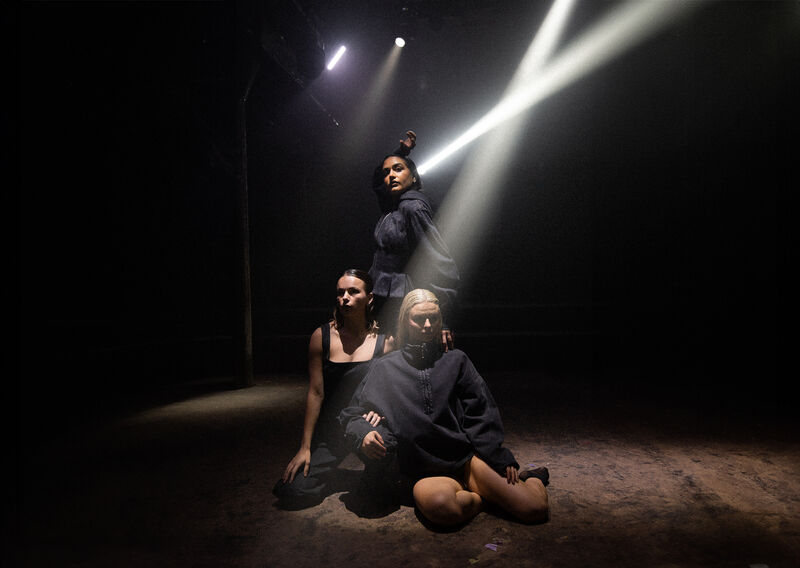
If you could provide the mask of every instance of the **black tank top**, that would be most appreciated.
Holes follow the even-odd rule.
[[[341,410],[349,405],[351,399],[356,389],[366,375],[371,361],[378,357],[383,353],[385,338],[383,334],[378,334],[372,359],[366,361],[350,362],[335,362],[329,360],[330,344],[330,326],[327,322],[320,327],[322,333],[324,394],[323,405],[315,431],[327,436],[333,433],[336,437],[341,437],[341,430],[338,420],[338,416]]]

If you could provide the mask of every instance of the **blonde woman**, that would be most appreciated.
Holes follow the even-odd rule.
[[[524,522],[533,523],[547,520],[548,498],[545,488],[549,475],[545,467],[519,473],[519,465],[510,450],[503,447],[504,433],[498,409],[488,387],[464,352],[454,348],[445,352],[441,346],[441,312],[437,297],[428,290],[415,289],[406,295],[401,305],[398,321],[397,350],[375,362],[357,392],[351,406],[343,410],[341,415],[349,443],[367,459],[379,462],[389,459],[395,460],[400,474],[413,484],[413,499],[421,514],[435,525],[455,525],[469,521],[490,502]],[[377,425],[365,417],[383,417]]]

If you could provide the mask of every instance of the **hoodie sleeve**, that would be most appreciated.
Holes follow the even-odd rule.
[[[343,429],[347,446],[354,452],[359,452],[364,438],[370,431],[377,431],[381,436],[387,448],[397,446],[393,432],[389,429],[384,420],[376,426],[373,426],[362,417],[370,411],[380,412],[376,404],[380,404],[380,395],[377,400],[369,400],[376,395],[374,389],[370,397],[368,383],[373,373],[369,371],[355,391],[348,406],[340,410],[339,421]]]
[[[520,468],[511,451],[502,446],[504,439],[504,431],[499,411],[495,402],[486,384],[469,359],[465,357],[457,385],[459,400],[463,410],[462,426],[468,437],[477,455],[501,475],[505,475],[505,468],[510,465]]]
[[[368,373],[356,389],[347,407],[343,408],[340,412],[338,419],[344,431],[347,445],[354,451],[358,451],[364,438],[372,428],[368,422],[363,419],[363,415],[369,411],[362,403],[364,387],[371,373]]]

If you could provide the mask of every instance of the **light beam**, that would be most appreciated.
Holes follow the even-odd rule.
[[[357,109],[358,113],[346,125],[345,134],[340,142],[338,149],[333,156],[336,163],[346,165],[354,162],[363,149],[363,141],[368,138],[370,132],[374,131],[377,118],[381,113],[386,101],[386,96],[396,76],[396,72],[402,48],[392,45]]]
[[[472,243],[479,237],[486,222],[493,217],[492,207],[496,206],[496,201],[484,198],[495,191],[502,181],[501,175],[504,167],[504,156],[512,150],[524,126],[521,122],[505,124],[495,130],[474,154],[474,159],[469,160],[448,192],[436,222],[446,242],[450,243],[451,254],[459,260],[462,278],[466,276],[474,248]],[[505,97],[530,80],[545,63],[555,49],[562,34],[575,0],[555,0],[530,44],[505,92]],[[415,274],[418,281],[427,281],[426,268],[417,256],[411,260],[410,274]]]
[[[471,268],[472,252],[478,248],[473,243],[490,237],[486,228],[490,219],[494,218],[494,208],[498,206],[499,200],[485,198],[503,188],[506,174],[507,157],[515,152],[521,133],[525,131],[529,115],[500,125],[482,139],[465,163],[443,202],[436,222],[446,241],[451,244],[450,251],[459,261],[462,278],[466,278]],[[574,4],[575,0],[555,0],[520,63],[503,96],[508,96],[532,79],[542,68],[555,50],[561,37]]]
[[[619,7],[575,41],[546,67],[527,80],[525,84],[506,97],[464,133],[428,160],[422,163],[418,169],[422,175],[451,155],[483,134],[571,84],[653,35],[685,14],[705,4],[699,0],[634,0]]]
[[[500,186],[492,181],[502,181],[504,156],[516,140],[521,124],[505,124],[509,120],[589,74],[703,4],[693,0],[636,0],[619,6],[571,43],[546,64],[554,49],[572,3],[557,0],[552,7],[508,87],[504,99],[457,139],[419,166],[418,171],[423,174],[475,139],[504,124],[504,128],[493,133],[474,161],[468,161],[440,209],[436,222],[453,255],[459,261],[464,277],[469,272],[478,240],[492,216],[492,208],[498,201],[495,194]],[[425,281],[430,267],[423,266],[420,258],[415,254],[408,270],[414,281]]]

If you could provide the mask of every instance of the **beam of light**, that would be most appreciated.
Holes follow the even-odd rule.
[[[454,257],[459,259],[462,277],[466,277],[474,239],[479,238],[486,222],[493,217],[491,207],[496,206],[496,202],[484,198],[486,194],[494,191],[494,187],[501,185],[505,156],[511,151],[525,125],[521,122],[503,124],[501,128],[496,129],[474,154],[474,159],[469,160],[450,189],[437,217],[437,224]],[[540,26],[505,91],[506,97],[530,80],[548,60],[558,44],[575,1],[571,0],[555,0]],[[426,268],[418,257],[413,257],[410,272],[422,281],[427,281]]]
[[[401,48],[405,46],[405,42],[406,43],[404,39],[400,37],[397,37],[395,40],[395,45],[396,45]]]
[[[402,48],[393,44],[359,106],[359,112],[349,122],[346,128],[346,133],[341,141],[339,149],[334,157],[336,162],[345,166],[353,162],[363,149],[363,142],[375,128],[376,121],[382,110],[388,92],[395,77]]]
[[[145,410],[122,419],[117,423],[126,427],[168,423],[179,424],[201,423],[207,425],[230,423],[230,416],[244,417],[250,415],[264,415],[299,403],[303,399],[302,378],[295,380],[281,377],[275,381],[232,391],[228,390],[195,396],[181,401],[166,404]]]
[[[346,46],[340,46],[336,53],[327,66],[327,70],[332,70],[344,54],[346,50]]]
[[[358,118],[359,122],[364,121],[368,115],[374,115],[377,107],[384,98],[392,80],[394,78],[401,51],[400,47],[395,45],[391,48],[368,91],[361,106],[362,110]]]
[[[576,0],[555,0],[516,71],[509,86],[506,90],[506,94],[519,87],[532,77],[534,73],[538,71],[551,56],[562,34],[569,15]]]
[[[549,64],[532,78],[505,98],[458,138],[417,168],[422,175],[451,155],[483,134],[571,84],[595,70],[677,20],[681,16],[705,4],[698,0],[634,0],[620,6],[576,40]]]
[[[504,186],[508,156],[513,155],[521,134],[526,130],[528,115],[519,120],[509,121],[500,125],[481,140],[464,165],[443,202],[436,222],[446,241],[451,244],[450,249],[453,256],[459,259],[462,278],[467,278],[471,266],[472,252],[478,249],[473,244],[476,240],[492,238],[484,228],[494,216],[494,208],[499,205],[499,199],[485,199]],[[555,0],[529,46],[507,88],[504,96],[511,94],[530,80],[545,65],[557,46],[576,0]]]
[[[442,206],[436,220],[444,239],[450,246],[452,255],[459,261],[463,279],[472,270],[480,239],[492,239],[491,231],[484,231],[493,217],[493,208],[499,203],[496,194],[500,187],[496,181],[502,182],[503,168],[508,152],[524,122],[506,123],[509,119],[519,115],[547,97],[551,96],[654,34],[701,4],[697,2],[678,0],[672,1],[631,1],[618,7],[547,62],[554,49],[571,5],[557,2],[550,11],[499,104],[456,140],[418,168],[422,174],[470,142],[498,127],[504,125],[486,139],[485,156],[477,151],[475,163],[467,162]],[[414,281],[427,281],[432,267],[425,266],[418,254],[413,256],[408,270]]]

